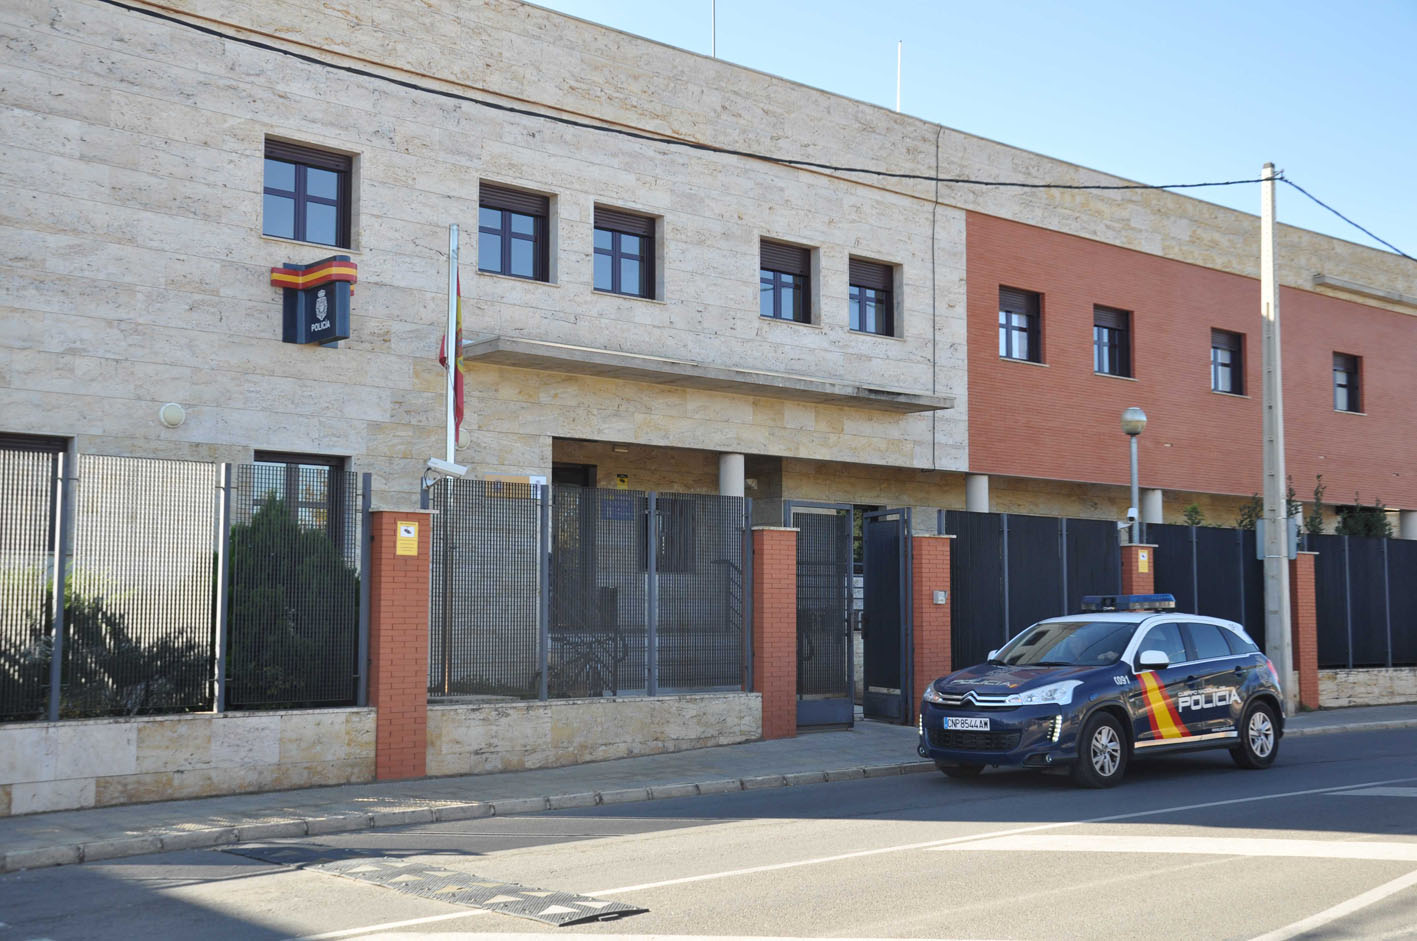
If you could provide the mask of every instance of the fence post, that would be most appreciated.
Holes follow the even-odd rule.
[[[426,770],[429,660],[431,521],[427,511],[379,511],[372,514],[371,531],[373,535],[370,574],[370,703],[375,709],[375,777],[380,780],[423,776]],[[399,540],[400,522],[415,529],[414,539]]]
[[[57,454],[58,484],[55,490],[55,507],[54,586],[52,602],[52,634],[49,695],[47,712],[49,721],[56,723],[59,719],[61,693],[65,623],[64,599],[67,576],[67,559],[66,552],[69,541],[68,503],[72,496],[68,454]]]
[[[1345,624],[1347,643],[1347,667],[1351,670],[1354,666],[1352,620],[1351,585],[1351,562],[1349,550],[1349,537],[1346,533],[1343,537],[1344,566],[1343,564],[1344,576]]]
[[[1383,564],[1384,598],[1386,634],[1386,666],[1392,669],[1394,662],[1393,653],[1391,611],[1390,578],[1390,562],[1388,550],[1388,539],[1381,539]]]
[[[539,495],[538,541],[537,545],[538,573],[538,641],[540,665],[538,698],[542,701],[548,700],[549,694],[548,674],[549,666],[549,635],[550,551],[551,540],[550,533],[552,486],[548,484],[541,484],[537,487]]]
[[[744,639],[743,651],[744,661],[744,678],[743,691],[753,690],[753,619],[754,615],[753,600],[753,544],[751,528],[752,512],[752,498],[745,498],[744,503],[742,523],[742,595],[743,599],[742,608]]]
[[[657,601],[658,597],[657,569],[658,529],[657,506],[657,494],[651,491],[647,495],[648,503],[646,569],[646,650],[647,669],[646,692],[650,697],[658,695]]]
[[[1003,616],[1002,633],[1000,646],[1007,642],[1010,636],[1011,619],[1010,604],[1009,540],[1008,513],[1000,513],[1001,536],[1002,616]]]
[[[435,518],[442,531],[442,584],[440,594],[441,617],[440,652],[443,696],[450,694],[451,667],[452,581],[455,545],[453,530],[454,522],[458,515],[453,508],[453,497],[454,479],[445,477],[441,482],[441,506]]]
[[[1062,605],[1060,611],[1065,613],[1070,611],[1068,596],[1068,564],[1067,541],[1067,518],[1058,519],[1059,527],[1059,548],[1061,568],[1060,585],[1061,583]]]
[[[1200,613],[1200,598],[1198,588],[1198,535],[1196,526],[1190,526],[1190,569],[1192,588],[1192,606],[1194,613]],[[1240,582],[1241,602],[1241,620],[1243,620],[1244,603],[1243,598],[1244,587],[1243,570]]]
[[[369,609],[370,553],[372,542],[372,533],[370,527],[372,502],[371,485],[372,475],[366,472],[361,475],[360,541],[359,558],[360,572],[359,627],[357,658],[357,705],[363,707],[368,705],[369,638]]]
[[[215,581],[215,604],[216,614],[214,643],[215,651],[215,668],[214,712],[221,713],[226,712],[227,674],[227,660],[229,640],[229,589],[232,463],[226,462],[219,465],[217,529],[217,551]]]

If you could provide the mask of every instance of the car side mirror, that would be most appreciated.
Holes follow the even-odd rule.
[[[1139,654],[1137,662],[1139,667],[1143,669],[1166,669],[1170,663],[1168,655],[1162,651],[1154,649],[1148,649]]]

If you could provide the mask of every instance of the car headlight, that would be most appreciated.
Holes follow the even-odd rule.
[[[1074,690],[1082,684],[1080,680],[1067,680],[1008,696],[1005,700],[1005,705],[1067,704],[1071,702]]]
[[[944,696],[931,684],[925,691],[923,697],[924,701],[935,704],[943,704],[945,701]]]

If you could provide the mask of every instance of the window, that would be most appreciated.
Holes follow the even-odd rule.
[[[1041,297],[1037,293],[1004,287],[999,288],[999,357],[1035,362],[1041,362],[1040,323]]]
[[[1211,352],[1211,374],[1213,391],[1240,395],[1244,394],[1244,378],[1243,335],[1218,329],[1212,329]]]
[[[1223,635],[1230,633],[1213,624],[1201,623],[1188,623],[1185,627],[1197,660],[1205,660],[1227,658],[1233,655],[1231,647]]]
[[[550,200],[546,197],[482,182],[479,195],[479,223],[478,266],[481,271],[541,281],[549,281],[548,223]]]
[[[1093,335],[1095,372],[1126,377],[1132,376],[1131,361],[1131,314],[1127,311],[1095,306]]]
[[[251,492],[253,514],[268,504],[279,503],[295,520],[301,529],[324,530],[337,545],[342,547],[346,509],[345,505],[346,477],[343,458],[318,455],[257,451],[254,456],[254,462]]]
[[[1348,354],[1334,353],[1333,359],[1334,407],[1337,411],[1362,412],[1360,385],[1360,357]]]
[[[805,323],[810,323],[809,281],[810,265],[810,250],[763,240],[760,247],[760,312],[762,317]]]
[[[271,236],[346,248],[350,246],[350,233],[352,160],[349,156],[329,153],[298,145],[268,140],[265,147],[263,200],[263,234]]]
[[[594,290],[645,298],[654,297],[654,222],[652,218],[596,207],[594,226]]]
[[[894,311],[891,292],[893,277],[892,266],[850,258],[849,263],[849,324],[851,330],[886,336],[894,336]]]
[[[1138,655],[1149,650],[1158,650],[1164,652],[1172,665],[1189,660],[1178,623],[1166,623],[1150,628],[1137,650]]]

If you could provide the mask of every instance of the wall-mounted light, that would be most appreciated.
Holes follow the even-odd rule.
[[[611,450],[615,453],[619,453],[621,454],[628,453],[629,449],[626,445],[613,445]]]
[[[170,402],[161,406],[158,413],[158,418],[163,425],[169,428],[176,428],[185,422],[186,413],[184,407],[177,403]]]

